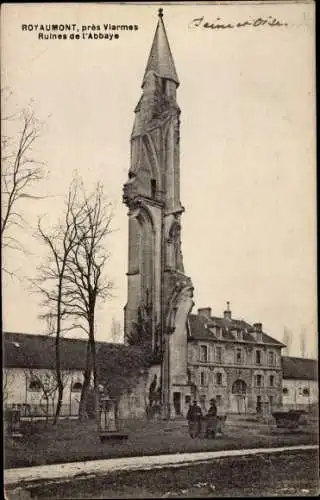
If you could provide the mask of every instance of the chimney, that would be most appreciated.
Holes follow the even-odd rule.
[[[254,323],[253,326],[258,333],[262,333],[262,323]]]
[[[199,308],[198,311],[198,315],[202,315],[208,317],[206,318],[211,318],[212,314],[212,309],[209,307],[205,307],[207,308]]]
[[[261,342],[262,340],[262,323],[254,323],[253,325],[254,331],[252,333],[254,337],[256,342]]]
[[[224,312],[224,319],[226,319],[231,320],[231,316],[230,303],[231,302],[227,301],[227,308]]]

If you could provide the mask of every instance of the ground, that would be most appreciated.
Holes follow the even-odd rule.
[[[127,441],[121,443],[101,442],[93,422],[82,423],[76,420],[64,421],[59,422],[57,426],[49,425],[47,428],[43,422],[28,423],[25,435],[19,439],[5,439],[5,468],[14,468],[38,465],[61,463],[119,457],[202,451],[284,446],[308,444],[318,444],[318,429],[316,424],[303,426],[298,432],[287,432],[269,424],[259,423],[253,418],[244,418],[228,417],[224,435],[214,440],[198,439],[190,439],[185,421],[158,422],[144,421],[127,422],[124,427],[129,437]]]
[[[14,496],[7,490],[7,497],[11,499],[18,498],[43,500],[64,499],[115,498],[180,498],[211,497],[304,496],[319,495],[318,462],[318,450],[300,451],[273,454],[217,459],[200,464],[155,470],[120,473],[113,473],[105,476],[52,484],[39,484],[35,486],[29,486],[23,497]]]

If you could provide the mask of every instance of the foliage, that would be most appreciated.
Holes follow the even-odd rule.
[[[150,315],[146,314],[143,306],[139,306],[137,313],[137,318],[136,322],[133,322],[133,327],[131,331],[128,336],[128,344],[132,346],[137,345],[142,345],[151,344],[152,340],[152,320]]]
[[[103,386],[109,397],[119,400],[122,394],[131,390],[135,387],[137,383],[147,372],[151,357],[151,354],[147,349],[116,345],[109,345],[107,358],[104,356],[103,347],[101,347],[97,354],[98,363],[100,367],[99,380]]]

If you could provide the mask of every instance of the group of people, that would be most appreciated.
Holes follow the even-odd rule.
[[[218,420],[217,415],[217,408],[216,401],[213,397],[210,401],[210,407],[206,415],[204,415],[201,409],[196,400],[194,400],[192,405],[190,405],[186,418],[187,418],[189,429],[189,433],[192,438],[198,437],[201,431],[201,424],[205,416],[206,430],[205,434],[207,438],[214,438],[216,434],[217,424]]]

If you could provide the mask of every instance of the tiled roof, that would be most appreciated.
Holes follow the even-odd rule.
[[[55,338],[50,336],[7,332],[3,332],[3,366],[7,368],[23,368],[54,369],[55,365]],[[61,338],[61,368],[65,370],[83,370],[85,366],[87,341],[81,339]],[[142,356],[141,350],[137,348],[118,344],[103,342],[96,342],[97,358],[100,363],[108,365],[108,358],[129,359],[128,357],[137,357],[139,360]]]
[[[189,316],[190,330],[190,336],[194,339],[209,339],[218,340],[218,337],[214,333],[213,328],[216,326],[222,329],[222,340],[236,340],[231,330],[239,330],[243,332],[243,341],[257,343],[253,335],[254,327],[243,320],[235,319],[229,319],[217,317],[211,317],[209,318],[203,315],[198,315],[192,314]],[[283,346],[285,345],[273,338],[264,332],[262,332],[262,343]]]
[[[318,360],[313,359],[283,356],[282,359],[282,365],[283,377],[284,379],[307,380],[318,380]]]

